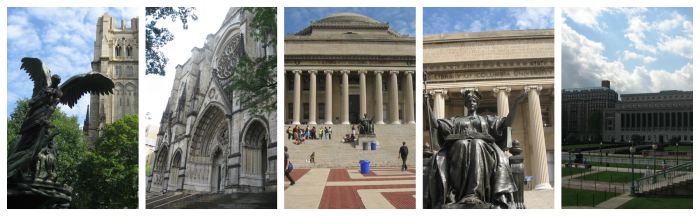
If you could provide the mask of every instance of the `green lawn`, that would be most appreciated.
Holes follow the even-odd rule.
[[[577,179],[595,181],[603,181],[617,183],[624,183],[631,182],[633,179],[632,173],[620,172],[606,171],[602,171],[604,172],[600,172],[592,174],[581,176],[575,179]],[[644,175],[641,173],[635,173],[634,177],[639,178],[640,178]]]
[[[685,146],[678,146],[678,151],[681,152],[692,152],[692,146],[687,146],[683,145]],[[671,152],[675,152],[676,150],[676,146],[674,145],[669,145],[664,148],[665,151]]]
[[[563,167],[562,170],[562,176],[568,176],[577,174],[585,172],[592,171],[589,169],[581,168],[567,167]]]
[[[692,209],[693,203],[693,198],[672,198],[646,197],[638,197],[631,200],[619,207],[619,209]]]
[[[598,191],[587,190],[583,190],[567,188],[562,188],[562,207],[566,208],[568,206],[594,206],[606,200],[619,195],[618,193]]]

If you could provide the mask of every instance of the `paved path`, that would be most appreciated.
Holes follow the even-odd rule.
[[[382,167],[372,167],[370,174],[363,175],[355,168],[325,168],[297,169],[291,172],[296,181],[296,185],[289,185],[289,181],[285,180],[285,209],[314,209],[318,208],[347,209],[391,209],[395,208],[410,209],[415,209],[415,194],[416,190],[415,169],[411,168],[406,172],[401,172],[400,168]]]
[[[616,197],[611,198],[603,202],[602,202],[595,206],[595,208],[606,209],[615,209],[627,202],[633,199],[635,197],[631,197],[628,193],[624,193]]]

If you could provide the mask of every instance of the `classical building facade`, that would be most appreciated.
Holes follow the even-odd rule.
[[[426,74],[426,93],[431,95],[431,105],[436,118],[447,118],[455,116],[464,116],[466,112],[460,92],[466,90],[478,90],[483,96],[477,112],[484,115],[488,114],[502,116],[508,115],[510,102],[522,94],[527,95],[524,103],[518,106],[517,113],[511,128],[512,138],[520,141],[524,149],[526,176],[533,176],[532,184],[535,189],[551,189],[553,180],[554,122],[554,30],[519,30],[517,31],[506,31],[442,34],[426,36],[424,40],[424,70]],[[428,126],[424,123],[424,141],[429,142]]]
[[[161,118],[160,130],[157,136],[153,174],[149,177],[147,190],[151,192],[170,191],[186,191],[220,193],[231,193],[241,191],[276,191],[276,154],[277,150],[276,131],[276,112],[253,114],[245,107],[241,107],[235,92],[227,90],[234,68],[242,56],[246,55],[253,58],[276,53],[274,48],[264,49],[262,44],[252,38],[249,22],[253,15],[239,8],[231,8],[227,14],[219,30],[207,36],[203,47],[191,49],[192,57],[184,63],[176,67],[174,82],[168,104]]]
[[[108,14],[104,14],[98,20],[96,26],[96,38],[94,44],[94,55],[91,65],[92,71],[101,73],[113,80],[115,87],[112,94],[106,95],[91,95],[88,113],[84,123],[84,130],[87,135],[89,143],[93,143],[100,135],[103,127],[127,115],[138,115],[138,58],[139,60],[138,43],[138,18],[131,18],[130,27],[127,27],[124,19],[119,22]]]
[[[562,93],[562,138],[566,139],[565,142],[570,143],[582,142],[595,143],[600,142],[603,129],[603,112],[607,109],[614,108],[617,102],[619,97],[618,93],[610,88],[610,81],[605,80],[601,82],[601,87],[582,88],[570,89],[564,89]]]
[[[383,23],[363,15],[351,13],[339,13],[311,23],[308,27],[293,35],[288,35],[285,39],[285,48],[284,117],[286,123],[297,124],[356,124],[361,116],[366,113],[378,124],[415,124],[414,104],[415,80],[415,38],[401,35],[393,31],[387,23]]]
[[[663,91],[656,93],[620,94],[620,102],[616,104],[614,108],[605,110],[604,116],[605,120],[604,122],[603,141],[613,143],[629,143],[633,135],[637,135],[641,137],[643,143],[664,144],[671,144],[670,139],[677,138],[679,143],[684,144],[693,142],[693,95],[692,91],[672,91]]]

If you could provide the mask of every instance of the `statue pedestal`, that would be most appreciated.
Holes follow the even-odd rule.
[[[371,150],[371,143],[375,143],[376,144],[375,148],[377,148],[379,144],[377,143],[376,134],[363,134],[358,136],[355,148],[359,148],[356,146],[360,146],[362,149],[363,150]]]
[[[71,201],[72,188],[64,184],[59,184],[49,180],[45,181],[10,182],[7,183],[7,205],[8,209],[33,209],[48,208],[68,208]]]

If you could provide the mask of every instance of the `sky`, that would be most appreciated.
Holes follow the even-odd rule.
[[[230,8],[224,7],[197,7],[194,13],[198,16],[198,20],[188,22],[188,29],[183,31],[181,22],[173,22],[169,19],[162,19],[158,21],[157,27],[166,27],[174,34],[174,39],[165,46],[160,49],[169,60],[165,70],[167,75],[163,76],[150,74],[140,76],[141,93],[140,94],[140,109],[142,113],[141,119],[148,125],[159,125],[160,119],[170,96],[175,75],[175,67],[186,62],[191,56],[191,50],[195,47],[203,48],[207,35],[216,33],[220,28],[224,21],[226,15]],[[151,21],[146,19],[147,22]]]
[[[425,7],[423,15],[424,33],[425,36],[439,34],[466,32],[481,32],[505,30],[545,29],[554,29],[554,15],[553,8],[536,8],[532,7],[522,8],[508,8],[504,7],[484,8],[435,8]]]
[[[601,79],[611,80],[611,87],[620,94],[658,92],[664,90],[692,90],[692,19],[692,8],[563,8],[562,13],[564,21],[562,28],[562,76],[563,88],[599,87]]]
[[[7,53],[8,91],[7,95],[8,105],[7,113],[8,117],[15,109],[17,100],[31,98],[33,83],[25,71],[20,70],[21,58],[26,57],[36,57],[41,59],[49,68],[53,74],[59,74],[64,81],[73,75],[91,71],[97,19],[106,12],[118,20],[126,20],[126,26],[130,27],[130,19],[140,15],[141,10],[134,8],[11,8],[7,9]],[[82,127],[90,97],[83,96],[72,109],[62,104],[60,109],[70,116],[77,116]]]
[[[372,18],[381,22],[388,22],[391,29],[403,35],[414,36],[416,35],[415,30],[415,8],[398,8],[394,7],[388,8],[343,8],[339,7],[317,8],[302,8],[286,7],[284,17],[284,29],[285,35],[296,33],[308,26],[313,21],[317,21],[336,13],[349,12],[361,14]]]

